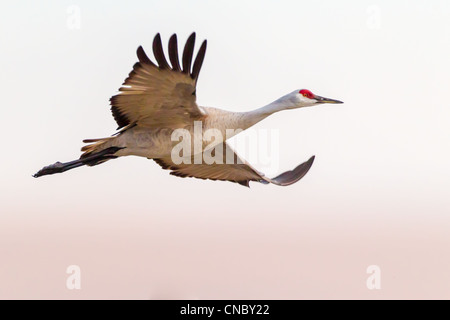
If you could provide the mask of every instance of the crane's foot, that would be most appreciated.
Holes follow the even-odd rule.
[[[53,164],[44,167],[32,176],[36,178],[44,175],[48,175],[52,174],[59,173],[84,165],[84,163],[80,160],[74,160],[74,161],[63,163],[59,162],[59,161]]]

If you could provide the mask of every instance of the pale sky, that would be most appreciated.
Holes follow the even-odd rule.
[[[360,299],[423,298],[450,299],[450,199],[449,139],[450,135],[449,81],[450,67],[450,1],[226,1],[19,1],[0,4],[2,116],[2,157],[0,193],[0,298],[110,298],[289,299],[356,298]],[[255,126],[256,132],[275,132],[278,138],[270,155],[278,173],[288,170],[316,154],[314,166],[300,182],[288,187],[252,183],[250,189],[232,183],[175,178],[148,159],[131,157],[114,160],[92,168],[81,168],[61,174],[34,179],[30,176],[46,164],[79,158],[82,139],[112,135],[117,127],[109,111],[109,98],[115,94],[137,59],[136,48],[141,44],[150,55],[153,36],[160,31],[165,47],[171,34],[177,33],[181,45],[193,30],[197,33],[197,49],[204,38],[209,42],[197,89],[198,104],[242,112],[260,107],[295,89],[306,88],[319,95],[344,101],[342,105],[326,105],[277,113]],[[68,290],[66,267],[77,264],[81,271],[81,290]],[[373,265],[381,267],[381,289],[368,290],[366,267]]]

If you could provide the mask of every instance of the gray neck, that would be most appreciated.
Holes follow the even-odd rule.
[[[241,117],[240,118],[239,124],[243,130],[244,130],[254,125],[267,117],[272,114],[276,112],[288,109],[285,103],[282,102],[281,99],[279,99],[267,105],[252,111],[240,113]]]

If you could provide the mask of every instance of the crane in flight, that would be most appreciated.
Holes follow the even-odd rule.
[[[171,170],[171,174],[180,177],[193,177],[203,179],[219,180],[235,182],[248,187],[250,180],[266,184],[270,183],[283,186],[290,185],[300,180],[310,169],[314,160],[314,156],[290,171],[285,172],[273,178],[268,178],[237,155],[225,140],[229,138],[230,128],[236,132],[247,129],[275,112],[327,103],[337,104],[343,102],[316,95],[305,89],[296,90],[259,109],[247,112],[232,112],[210,107],[202,107],[196,104],[196,86],[208,43],[204,40],[192,65],[195,40],[195,32],[189,36],[184,48],[180,65],[176,33],[170,37],[168,48],[169,64],[164,53],[159,32],[153,39],[153,53],[157,63],[152,62],[148,57],[140,45],[137,50],[138,61],[134,66],[117,94],[110,99],[112,114],[118,125],[118,132],[107,138],[82,140],[87,144],[80,150],[84,152],[77,160],[64,163],[58,162],[43,168],[32,176],[37,177],[59,173],[84,165],[93,166],[115,158],[131,155],[152,159],[164,169]],[[214,159],[224,159],[211,163],[193,161],[199,149],[185,153],[183,161],[174,161],[173,156],[174,141],[173,136],[174,131],[182,129],[194,135],[195,123],[201,123],[202,133],[209,129],[218,130],[226,139],[216,141],[208,147],[216,147],[212,152]],[[203,141],[199,152],[204,152],[207,143]]]

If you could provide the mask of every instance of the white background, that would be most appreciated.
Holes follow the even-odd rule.
[[[224,1],[39,1],[1,2],[0,7],[0,62],[2,162],[0,168],[0,298],[132,298],[269,299],[336,298],[383,299],[400,298],[450,298],[449,253],[450,201],[449,137],[450,9],[449,1]],[[193,30],[198,40],[208,39],[208,48],[197,88],[198,104],[242,112],[260,107],[295,89],[307,88],[319,95],[344,101],[343,105],[327,105],[278,113],[258,124],[255,129],[278,130],[280,151],[272,156],[278,159],[280,173],[316,154],[315,164],[304,179],[289,188],[252,184],[250,189],[231,183],[175,178],[150,160],[133,157],[114,160],[100,166],[34,179],[30,176],[46,164],[78,158],[82,139],[107,136],[115,132],[116,125],[110,113],[108,99],[115,94],[136,60],[135,49],[141,44],[150,54],[153,36],[160,31],[165,45],[173,32],[182,44]],[[81,267],[81,290],[66,289],[66,267],[74,264]],[[377,264],[381,270],[381,290],[368,290],[366,267]]]

